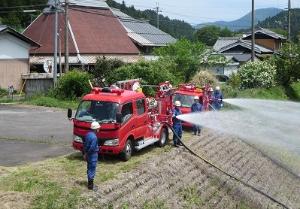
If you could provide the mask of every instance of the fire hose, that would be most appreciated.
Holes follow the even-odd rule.
[[[264,192],[242,180],[228,173],[207,159],[202,156],[201,156],[196,153],[186,145],[183,143],[181,139],[176,133],[172,126],[166,123],[167,126],[171,129],[173,133],[177,138],[184,148],[188,150],[190,153],[203,161],[207,164],[211,166],[224,174],[232,179],[233,179],[238,182],[260,194],[266,197],[272,201],[287,209],[292,209],[286,205],[275,198]]]

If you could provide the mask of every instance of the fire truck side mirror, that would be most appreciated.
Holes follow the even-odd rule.
[[[116,116],[116,122],[120,124],[122,123],[122,114],[121,113],[117,113]]]
[[[72,109],[69,108],[67,113],[68,119],[71,119],[72,117]]]

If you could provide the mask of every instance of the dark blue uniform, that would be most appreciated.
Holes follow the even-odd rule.
[[[86,154],[87,160],[87,176],[89,181],[94,179],[96,168],[98,161],[98,153],[99,149],[98,144],[98,140],[96,135],[95,132],[91,131],[85,136],[84,147],[84,153]]]
[[[173,116],[172,114],[173,124],[173,128],[175,132],[179,138],[180,140],[182,136],[182,122],[178,119],[175,117],[182,114],[182,113],[179,108],[176,108],[176,106],[173,110]],[[175,146],[179,144],[178,139],[175,135],[174,133],[173,138],[173,142]]]
[[[222,99],[223,101],[223,93],[222,95],[221,91],[217,90],[215,92],[214,90],[213,97],[213,101],[212,105],[215,110],[220,110],[222,106],[223,102]]]
[[[193,113],[197,112],[201,112],[202,110],[202,105],[198,102],[194,102],[191,107],[191,112]],[[197,132],[198,134],[199,135],[201,131],[201,127],[198,125],[193,125],[193,131],[196,136]]]

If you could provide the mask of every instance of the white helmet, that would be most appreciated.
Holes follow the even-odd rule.
[[[198,96],[194,96],[194,100],[199,100],[199,97]]]
[[[219,91],[220,90],[220,86],[217,86],[216,85],[215,90]]]
[[[93,130],[95,130],[100,128],[100,124],[98,122],[94,121],[93,123],[92,121],[91,128]]]
[[[175,105],[176,107],[180,107],[181,106],[181,102],[179,101],[175,101]]]

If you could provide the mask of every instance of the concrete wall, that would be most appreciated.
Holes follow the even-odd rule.
[[[25,89],[26,97],[30,97],[36,94],[43,93],[45,93],[49,91],[49,89],[53,87],[53,79],[51,78],[41,78],[37,79],[27,79],[26,82]]]
[[[22,80],[21,75],[29,73],[29,59],[18,59],[20,60],[13,59],[3,60],[5,59],[0,60],[0,87],[6,89],[9,87],[7,86],[13,85],[16,90],[21,90],[22,86]]]

